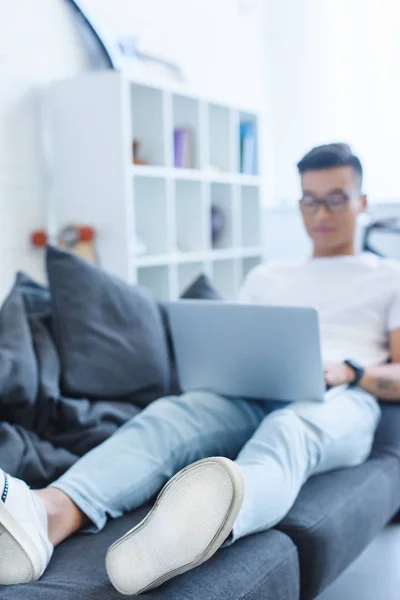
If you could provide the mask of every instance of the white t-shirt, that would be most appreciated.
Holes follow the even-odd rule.
[[[367,367],[384,363],[389,359],[388,336],[389,332],[400,327],[400,263],[367,253],[354,256],[316,258],[300,264],[284,263],[265,264],[255,268],[249,275],[240,294],[239,301],[245,303],[288,306],[313,307],[319,312],[322,352],[324,361],[341,362],[346,359],[352,359]]]

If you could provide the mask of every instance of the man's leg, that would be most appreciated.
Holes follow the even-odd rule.
[[[282,410],[274,412],[265,418],[253,436],[240,452],[236,461],[243,475],[245,484],[245,497],[231,536],[230,541],[246,535],[271,528],[285,516],[292,506],[302,486],[310,476],[338,468],[355,466],[366,460],[372,447],[375,431],[380,418],[380,408],[375,398],[359,388],[339,387],[326,392],[326,403],[295,403]]]
[[[127,423],[110,438],[81,459],[62,477],[49,488],[33,493],[21,482],[0,473],[0,497],[3,489],[4,502],[0,502],[0,533],[3,546],[8,543],[10,552],[2,552],[0,559],[0,584],[15,583],[37,579],[46,567],[51,554],[44,531],[48,520],[50,541],[55,544],[66,538],[83,525],[91,524],[94,531],[101,529],[109,516],[118,517],[144,503],[154,496],[168,479],[184,467],[197,460],[214,455],[234,458],[268,412],[267,405],[238,399],[228,399],[211,394],[198,392],[178,397],[165,398],[153,403],[139,415]],[[24,499],[19,522],[18,498]],[[21,559],[7,562],[6,556],[11,557],[12,552]]]
[[[225,458],[204,459],[178,473],[162,491],[153,510],[141,524],[111,546],[106,557],[107,570],[114,587],[123,593],[137,594],[157,586],[174,576],[197,566],[212,556],[227,539],[227,544],[242,536],[268,529],[281,520],[293,504],[301,487],[310,475],[331,469],[355,465],[365,460],[369,454],[380,413],[379,406],[373,397],[359,389],[349,389],[342,387],[327,393],[325,403],[296,403],[284,406],[278,402],[265,404],[267,415],[233,463]]]

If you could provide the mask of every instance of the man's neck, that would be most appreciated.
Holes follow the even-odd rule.
[[[322,249],[314,247],[312,258],[335,257],[348,256],[352,256],[356,255],[356,250],[355,252],[354,244],[350,244],[332,249]]]
[[[344,246],[340,248],[336,248],[328,250],[322,250],[319,248],[314,248],[312,258],[332,258],[336,256],[355,256],[356,252],[354,246],[351,246]]]

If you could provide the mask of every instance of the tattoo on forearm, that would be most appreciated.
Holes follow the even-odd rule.
[[[399,386],[397,382],[395,380],[384,377],[378,377],[377,380],[377,386],[380,391],[393,392],[400,392]]]

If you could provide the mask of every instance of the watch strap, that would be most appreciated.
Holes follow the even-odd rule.
[[[348,366],[353,370],[355,376],[353,381],[349,384],[351,388],[352,387],[356,387],[359,383],[363,376],[365,371],[363,367],[354,361],[350,360],[344,360],[344,363]]]

